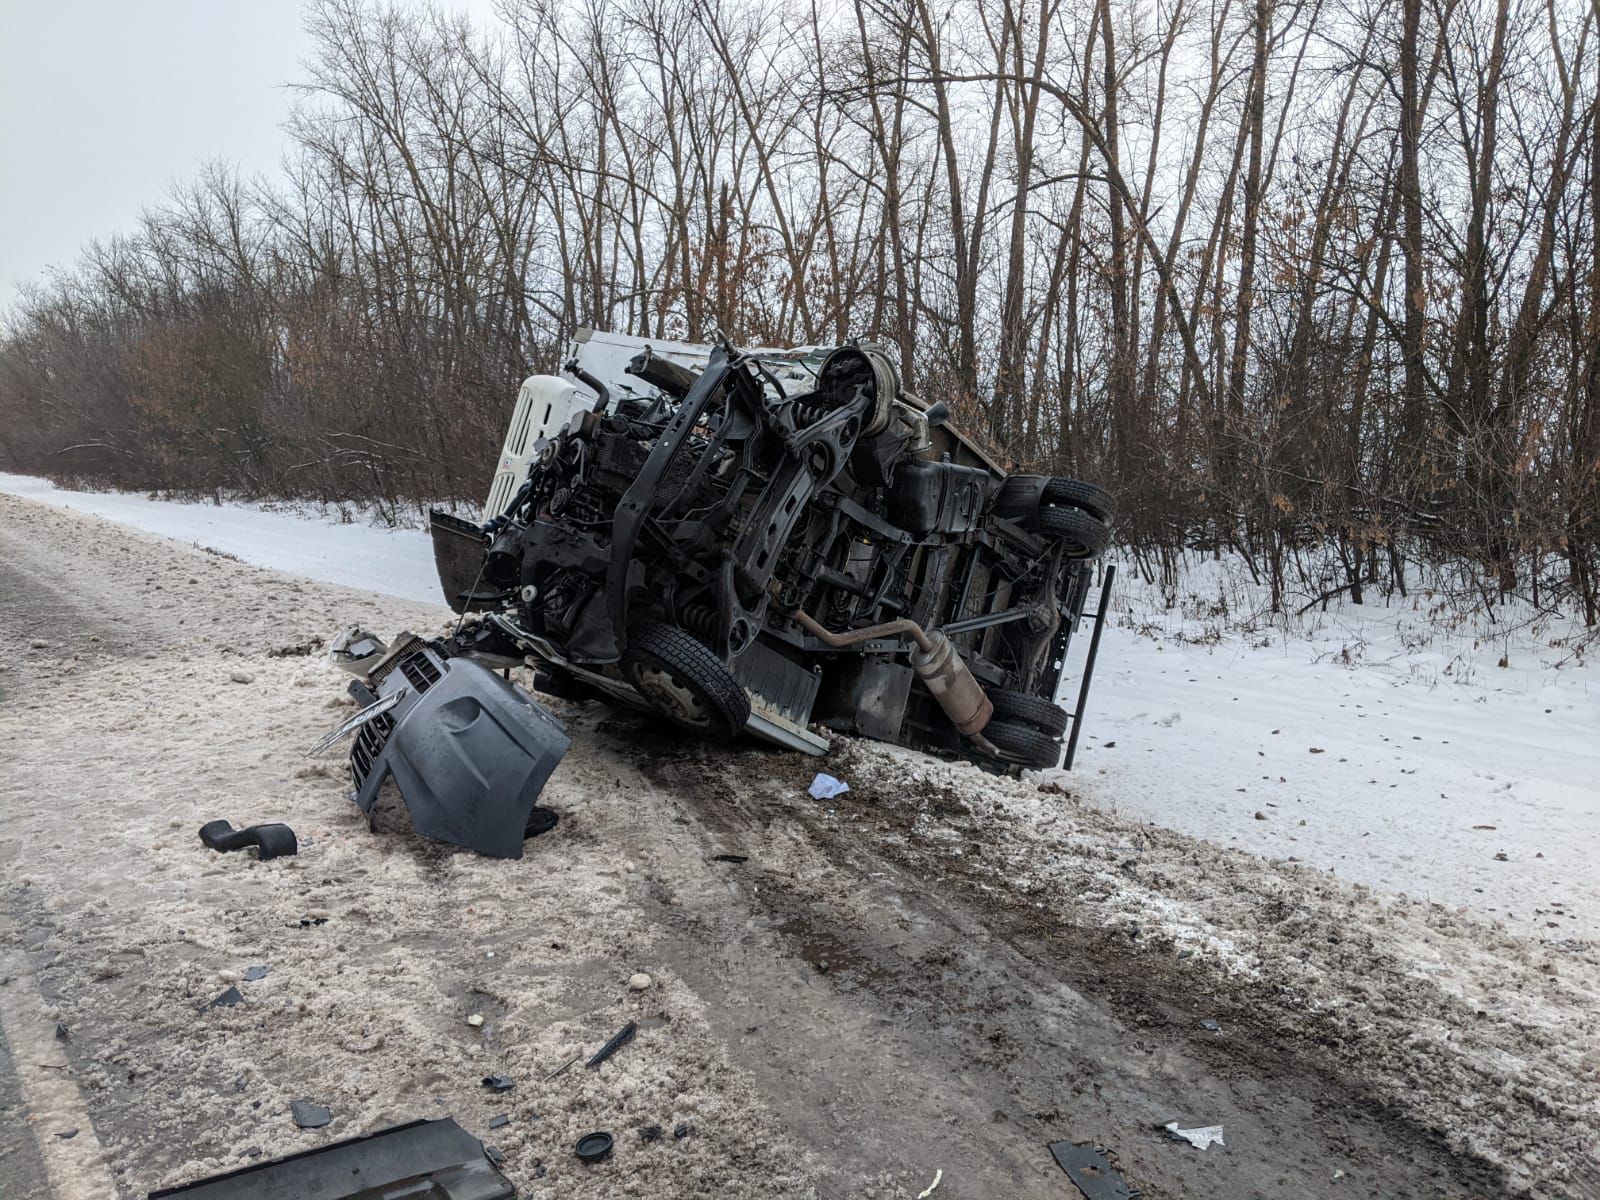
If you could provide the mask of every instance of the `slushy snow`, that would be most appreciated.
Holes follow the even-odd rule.
[[[1577,625],[1506,606],[1493,615],[1457,609],[1425,591],[1359,606],[1340,600],[1296,620],[1262,615],[1260,596],[1229,563],[1195,562],[1170,593],[1125,570],[1102,649],[1073,773],[1044,773],[1087,803],[1273,858],[1297,860],[1370,886],[1471,910],[1543,940],[1590,938],[1600,931],[1600,878],[1591,867],[1600,851],[1600,673],[1574,649],[1584,633]],[[32,477],[0,474],[0,491],[89,513],[285,572],[427,603],[441,600],[427,533],[341,521],[280,506],[160,501],[138,494],[69,491]],[[1073,644],[1062,702],[1070,707],[1088,643],[1085,635]]]

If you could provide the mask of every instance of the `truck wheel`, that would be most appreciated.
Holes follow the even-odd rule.
[[[1038,527],[1042,533],[1062,543],[1069,559],[1091,559],[1099,556],[1110,542],[1110,530],[1107,524],[1086,512],[1072,507],[1041,506],[1038,516]]]
[[[1069,506],[1081,509],[1100,521],[1110,523],[1111,497],[1103,488],[1095,484],[1063,477],[1051,477],[1044,487],[1042,497],[1046,504]]]
[[[1053,768],[1059,764],[1061,753],[1060,741],[1021,721],[991,719],[982,732],[983,737],[1026,767],[1037,769]]]
[[[1036,696],[1016,691],[990,688],[986,692],[993,705],[994,718],[1018,721],[1039,730],[1057,739],[1065,732],[1070,715],[1063,709],[1051,702]]]
[[[658,622],[643,622],[629,629],[628,644],[621,663],[622,671],[635,690],[672,723],[700,736],[726,740],[738,734],[751,713],[748,695],[717,656],[708,647],[683,630]]]

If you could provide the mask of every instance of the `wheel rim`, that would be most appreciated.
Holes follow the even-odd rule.
[[[712,724],[712,714],[700,696],[675,675],[655,665],[642,665],[637,669],[634,682],[637,689],[659,710],[672,719],[695,729],[709,728]]]

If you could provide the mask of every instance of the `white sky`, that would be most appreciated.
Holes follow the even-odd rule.
[[[142,207],[158,201],[174,182],[191,177],[206,160],[224,158],[250,174],[276,175],[286,140],[280,128],[293,99],[283,84],[302,78],[299,62],[311,52],[302,28],[300,0],[0,0],[0,309],[15,299],[18,283],[39,277],[51,265],[69,266],[86,242],[130,229]],[[483,22],[491,9],[488,0],[458,3]]]

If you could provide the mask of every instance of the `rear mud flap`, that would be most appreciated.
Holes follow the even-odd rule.
[[[520,858],[529,821],[539,794],[571,744],[563,727],[527,693],[475,661],[455,658],[433,660],[441,672],[424,690],[406,690],[390,716],[365,726],[352,754],[357,804],[370,819],[384,780],[393,776],[417,833],[497,857]]]
[[[434,510],[430,512],[430,530],[436,568],[447,603],[459,615],[475,606],[482,581],[485,557],[489,544],[489,538],[479,527],[445,512]]]

